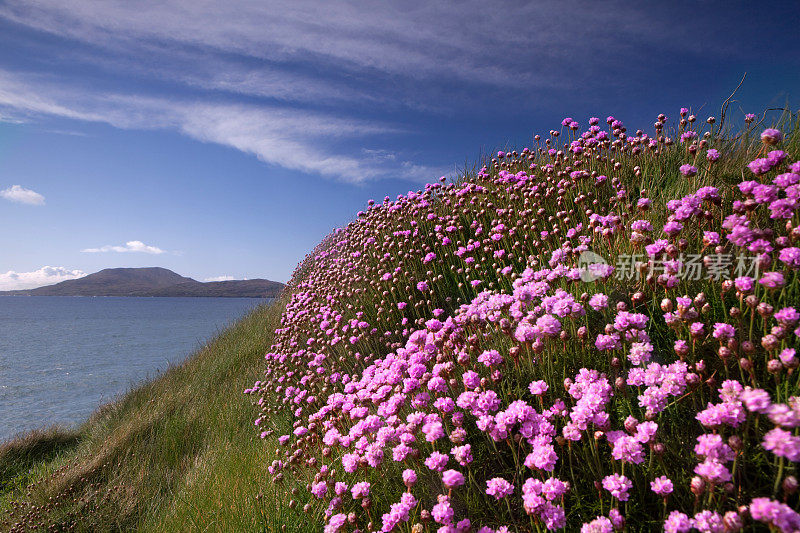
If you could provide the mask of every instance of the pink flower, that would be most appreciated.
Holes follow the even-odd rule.
[[[464,476],[460,472],[451,469],[443,472],[442,477],[443,483],[447,489],[451,489],[460,486],[464,485],[465,481]]]
[[[783,136],[779,130],[772,128],[768,128],[763,130],[760,137],[763,143],[770,145],[774,145],[778,143],[782,140]]]
[[[671,480],[665,476],[660,476],[650,483],[651,489],[652,491],[660,496],[664,497],[668,495],[673,492],[673,484]]]
[[[514,489],[513,485],[504,479],[499,477],[496,477],[486,481],[487,485],[486,494],[494,497],[499,500],[513,493]]]
[[[415,484],[417,480],[417,475],[415,471],[411,469],[405,469],[402,474],[403,483],[407,488],[411,488]]]
[[[538,380],[530,383],[529,388],[530,393],[536,396],[544,394],[548,390],[548,386],[546,382],[542,380]]]
[[[351,492],[354,499],[361,499],[369,496],[370,490],[370,483],[365,481],[357,483],[352,487]]]
[[[602,486],[611,493],[612,496],[620,501],[627,501],[629,497],[628,491],[632,488],[633,484],[627,477],[615,473],[604,478],[602,482]]]

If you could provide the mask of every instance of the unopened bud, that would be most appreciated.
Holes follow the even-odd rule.
[[[769,334],[762,337],[761,344],[764,349],[768,351],[773,351],[778,347],[780,343],[778,339],[773,334]]]
[[[790,475],[783,480],[782,485],[783,490],[787,495],[791,495],[797,492],[798,488],[798,481],[796,477],[792,475]]]
[[[723,518],[723,524],[725,528],[725,533],[736,533],[742,530],[743,526],[742,520],[738,513],[731,511],[726,512]]]
[[[749,373],[752,369],[753,367],[752,362],[748,359],[743,357],[739,359],[739,364],[742,369],[744,371]]]
[[[691,479],[690,488],[692,493],[699,497],[699,496],[705,492],[706,483],[701,477],[696,476]]]

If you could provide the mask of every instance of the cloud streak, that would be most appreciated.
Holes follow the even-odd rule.
[[[237,279],[232,276],[228,275],[223,275],[219,276],[204,278],[203,281],[205,282],[212,282],[231,281]]]
[[[80,251],[84,253],[104,253],[108,252],[125,253],[144,253],[156,255],[166,253],[166,251],[155,246],[148,245],[141,241],[134,240],[126,242],[124,245],[107,245],[97,248],[87,248]]]
[[[13,202],[31,205],[40,206],[45,204],[45,200],[44,196],[30,189],[26,189],[19,185],[14,185],[6,189],[0,191],[0,197]]]
[[[121,94],[95,94],[7,71],[0,70],[0,107],[27,117],[45,115],[104,123],[123,129],[167,129],[176,130],[194,139],[230,147],[255,156],[266,163],[353,183],[390,176],[426,180],[437,179],[443,169],[400,160],[380,160],[336,151],[335,146],[337,142],[404,134],[402,129],[378,121],[339,117],[328,113],[272,106],[217,102],[201,100],[191,101]]]
[[[96,84],[55,68],[41,69],[49,75],[0,72],[0,113],[12,120],[51,116],[106,123],[125,129],[169,129],[201,141],[232,147],[273,165],[353,183],[391,177],[424,181],[437,178],[443,169],[400,157],[393,160],[366,155],[363,149],[378,150],[416,133],[399,124],[411,122],[406,112],[440,115],[473,111],[488,91],[509,105],[541,106],[564,90],[593,96],[597,86],[619,86],[618,68],[651,51],[712,55],[729,53],[737,46],[703,16],[691,16],[670,29],[670,40],[657,31],[669,18],[667,8],[610,1],[598,10],[589,2],[497,2],[489,10],[481,0],[465,0],[460,3],[401,0],[376,3],[363,0],[276,0],[264,3],[241,0],[167,0],[155,3],[108,0],[101,5],[81,0],[8,0],[0,4],[0,20],[38,32],[46,32],[75,46],[59,47],[45,66],[66,64],[89,70],[104,83]],[[137,87],[132,95],[114,86]]]
[[[0,290],[4,291],[9,290],[22,290],[36,288],[42,286],[54,284],[62,281],[84,277],[86,273],[80,270],[66,269],[68,268],[57,266],[45,266],[37,270],[25,272],[8,271],[4,273],[0,273]]]

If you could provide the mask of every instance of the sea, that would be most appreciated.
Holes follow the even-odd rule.
[[[257,306],[270,300],[247,298],[152,298],[128,297],[0,296],[0,442],[32,429],[56,424],[69,427],[78,425],[102,404],[113,400],[137,384],[182,361],[229,325]]]

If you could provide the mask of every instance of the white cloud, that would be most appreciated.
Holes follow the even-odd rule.
[[[673,37],[666,44],[652,28],[663,25],[663,10],[614,2],[597,10],[588,2],[500,2],[489,11],[482,0],[453,2],[337,0],[273,0],[267,3],[244,0],[166,0],[157,2],[103,1],[102,6],[83,0],[8,0],[0,3],[0,19],[89,45],[54,52],[58,58],[95,67],[120,80],[155,78],[168,81],[170,97],[146,97],[108,93],[80,81],[60,78],[57,73],[18,75],[0,71],[0,114],[12,120],[25,120],[30,115],[47,115],[104,123],[128,129],[170,129],[199,140],[235,148],[271,164],[351,182],[388,177],[435,179],[441,170],[391,156],[375,145],[375,134],[398,133],[398,128],[380,122],[342,117],[350,111],[362,116],[396,110],[453,112],[452,102],[475,102],[475,86],[499,88],[498,99],[510,94],[530,105],[544,90],[571,91],[619,83],[608,61],[596,62],[598,52],[616,65],[631,61],[653,44],[681,52],[698,48],[695,37],[701,19],[673,28]],[[713,25],[704,29],[703,54],[724,49]],[[369,140],[371,152],[343,148],[335,142],[342,139]],[[229,104],[243,95],[249,96],[240,104]],[[124,84],[127,90],[148,84]]]
[[[6,189],[0,191],[0,197],[10,201],[31,205],[44,205],[45,201],[44,196],[32,190],[24,188],[19,185],[14,185]]]
[[[232,276],[228,275],[222,275],[220,276],[210,277],[203,280],[205,282],[210,282],[229,281],[237,279]]]
[[[539,84],[543,79],[558,80],[558,74],[549,72],[561,62],[565,72],[592,61],[590,51],[601,46],[606,54],[659,39],[650,29],[660,22],[659,10],[615,2],[595,10],[587,2],[497,2],[490,11],[482,0],[453,2],[337,0],[273,0],[269,2],[200,0],[170,0],[144,4],[122,0],[105,0],[102,9],[85,0],[9,0],[0,5],[0,16],[22,25],[92,44],[119,54],[175,55],[164,50],[190,50],[218,60],[221,55],[263,60],[278,68],[289,63],[337,70],[348,75],[375,74],[415,79],[444,77],[472,82],[479,79],[492,85]],[[682,48],[692,28],[678,27],[675,42],[663,44]],[[243,87],[254,87],[251,76],[225,78],[219,80]]]
[[[116,245],[107,245],[97,248],[87,248],[80,251],[86,253],[99,253],[110,252],[125,253],[129,252],[155,254],[162,254],[166,251],[157,247],[149,245],[137,240],[135,240],[126,242],[124,246]]]
[[[402,133],[398,128],[375,121],[339,117],[328,113],[291,108],[245,104],[224,104],[208,101],[187,102],[173,99],[112,94],[95,94],[33,77],[0,70],[0,108],[6,107],[24,115],[50,115],[87,121],[102,122],[124,129],[173,129],[197,140],[228,146],[252,155],[267,163],[352,183],[385,177],[407,177],[409,167],[415,168],[414,176],[426,176],[435,179],[440,169],[418,165],[396,158],[377,158],[366,152],[360,157],[337,152],[333,145],[339,141]]]
[[[42,286],[54,284],[66,280],[79,278],[86,275],[82,270],[72,270],[62,267],[45,266],[37,270],[28,272],[21,272],[9,271],[5,273],[0,273],[0,290],[17,290],[30,289]]]

